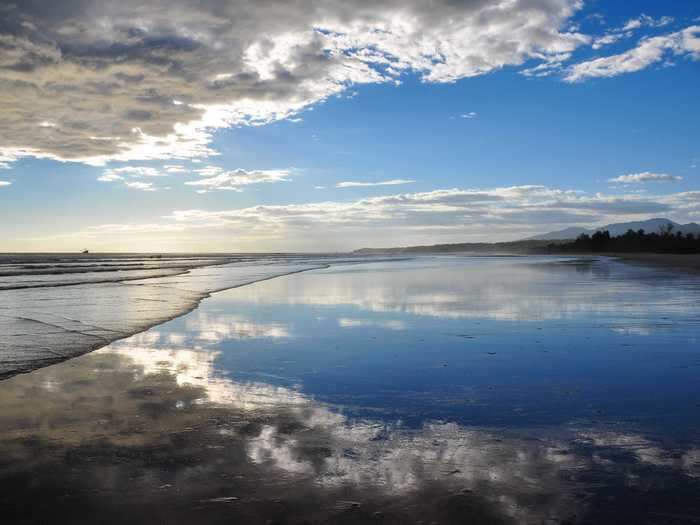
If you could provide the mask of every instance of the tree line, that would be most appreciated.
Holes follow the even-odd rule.
[[[684,234],[679,231],[674,232],[674,226],[670,223],[659,228],[658,232],[647,233],[642,229],[635,231],[630,229],[625,234],[618,236],[611,236],[608,230],[598,231],[591,235],[582,234],[572,242],[561,244],[552,244],[548,247],[554,252],[568,251],[573,252],[636,252],[665,253],[700,253],[700,235]]]

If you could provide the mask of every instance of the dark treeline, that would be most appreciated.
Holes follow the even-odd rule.
[[[686,234],[679,232],[673,232],[673,228],[670,224],[656,233],[647,233],[643,230],[634,231],[630,230],[620,236],[612,237],[608,231],[598,231],[592,235],[582,234],[573,242],[562,244],[553,244],[549,246],[550,250],[556,252],[566,251],[575,252],[635,252],[640,253],[644,252],[655,253],[700,253],[700,235]]]

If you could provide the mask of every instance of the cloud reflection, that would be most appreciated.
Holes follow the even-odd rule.
[[[256,338],[289,338],[291,335],[288,324],[278,323],[263,323],[244,316],[227,314],[212,314],[200,311],[195,315],[187,319],[186,327],[189,333],[196,333],[196,338],[210,343],[217,343],[224,340]]]
[[[519,523],[541,523],[547,520],[564,520],[585,507],[578,495],[587,487],[578,474],[595,470],[605,463],[595,451],[616,449],[631,453],[624,468],[629,472],[642,465],[674,470],[680,474],[698,477],[700,452],[695,448],[676,453],[641,435],[583,430],[554,437],[526,437],[439,421],[427,422],[418,428],[408,428],[400,421],[387,422],[369,419],[353,419],[295,389],[254,382],[237,382],[224,375],[216,368],[217,352],[161,346],[169,337],[153,331],[115,343],[107,348],[72,361],[73,366],[52,367],[2,383],[0,395],[4,406],[0,446],[4,448],[17,436],[32,435],[34,440],[45,440],[68,451],[100,439],[113,446],[147,449],[185,431],[207,444],[207,452],[197,457],[196,466],[209,473],[230,469],[255,475],[263,488],[276,480],[294,493],[296,484],[314,492],[321,501],[333,494],[350,491],[358,499],[379,497],[385,504],[394,499],[413,500],[432,486],[454,496],[475,495],[503,518]],[[155,419],[153,424],[137,424],[146,414]],[[7,406],[16,408],[14,421],[8,414]],[[77,379],[89,386],[76,388]],[[42,422],[52,420],[51,428]]]
[[[487,319],[505,321],[545,321],[592,317],[616,322],[618,328],[640,324],[640,318],[647,325],[663,316],[680,316],[691,319],[700,315],[694,281],[684,281],[683,277],[664,274],[652,268],[637,267],[608,260],[583,260],[528,257],[524,259],[509,257],[505,258],[489,258],[487,264],[479,258],[442,258],[437,262],[427,258],[389,265],[370,264],[361,268],[346,266],[258,284],[238,290],[229,300],[236,303],[329,306],[352,306],[361,311],[453,319]],[[345,316],[345,318],[364,319],[368,316]],[[343,321],[346,328],[355,321]],[[356,272],[362,272],[362,278],[358,280]]]

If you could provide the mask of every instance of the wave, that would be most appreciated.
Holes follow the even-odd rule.
[[[189,312],[212,293],[294,273],[328,267],[328,257],[293,256],[289,257],[272,256],[259,258],[243,257],[190,258],[186,265],[175,268],[154,268],[136,271],[119,268],[106,278],[103,273],[82,271],[85,265],[82,259],[61,257],[64,264],[75,264],[75,271],[62,273],[60,279],[50,272],[17,274],[0,282],[0,380],[62,361],[100,348],[114,341],[125,338]],[[27,265],[27,258],[5,256],[0,265]],[[168,265],[173,257],[162,257]]]

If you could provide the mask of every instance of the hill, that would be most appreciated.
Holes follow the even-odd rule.
[[[541,253],[543,249],[551,245],[553,241],[545,240],[522,240],[518,241],[490,243],[468,243],[446,244],[386,248],[365,248],[353,251],[353,253],[362,255],[371,254],[442,254],[461,253],[482,254],[487,255],[491,254],[518,255],[533,253]]]
[[[700,234],[700,225],[696,223],[680,224],[668,219],[660,218],[654,218],[650,220],[621,223],[615,223],[595,228],[572,227],[531,237],[524,240],[572,240],[583,234],[591,235],[598,231],[608,231],[611,237],[617,237],[623,235],[629,230],[637,231],[643,230],[647,233],[655,233],[659,232],[661,228],[670,223],[673,227],[673,232],[680,232],[684,235],[690,233],[694,235]]]

